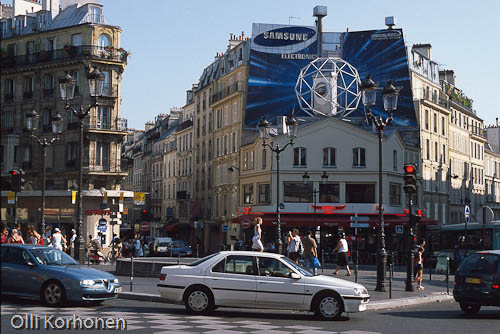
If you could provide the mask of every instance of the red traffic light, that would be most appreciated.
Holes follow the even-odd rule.
[[[405,165],[404,168],[405,173],[410,173],[408,174],[415,173],[415,167],[412,165]]]
[[[18,172],[15,170],[11,170],[13,171],[10,171],[10,173],[13,177],[14,176],[18,175]]]
[[[142,211],[142,214],[146,214],[147,212],[146,208],[145,210],[144,208]]]

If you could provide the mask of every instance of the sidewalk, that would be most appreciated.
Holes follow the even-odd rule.
[[[414,284],[415,291],[411,292],[405,291],[406,271],[406,266],[396,267],[394,271],[394,276],[392,280],[392,291],[390,297],[389,286],[389,272],[387,276],[387,281],[386,292],[381,292],[375,291],[376,283],[376,266],[360,266],[358,273],[358,283],[362,284],[368,289],[370,296],[370,302],[367,308],[369,310],[373,310],[406,306],[434,302],[439,302],[453,299],[452,294],[454,275],[449,275],[449,294],[447,294],[446,279],[446,275],[437,274],[433,271],[430,280],[429,273],[429,269],[425,268],[422,285],[426,288],[422,291],[416,290],[416,284]],[[120,293],[119,298],[152,301],[163,301],[159,295],[157,288],[158,278],[142,277],[134,277],[132,293],[130,290],[130,277],[124,276],[118,276],[123,287],[122,293]],[[345,276],[346,272],[343,268],[339,273],[339,278],[355,282],[354,270],[351,266],[352,276]],[[318,274],[333,276],[334,269],[319,269]],[[108,271],[112,268],[98,268]]]

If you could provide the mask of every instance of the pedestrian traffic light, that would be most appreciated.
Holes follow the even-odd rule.
[[[20,180],[21,182],[21,176],[19,170],[10,170],[9,172],[11,175],[11,189],[15,192],[20,192],[21,190],[21,185]]]
[[[405,164],[404,167],[404,189],[405,193],[411,194],[416,192],[416,166],[413,164]]]
[[[23,169],[19,169],[19,178],[20,190],[18,191],[24,191],[25,189],[25,187],[26,181],[24,177],[25,173]]]

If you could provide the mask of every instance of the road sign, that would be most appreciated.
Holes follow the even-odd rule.
[[[464,214],[466,218],[470,217],[470,207],[467,205],[466,205],[464,210]]]
[[[103,233],[107,231],[107,226],[105,225],[100,225],[99,224],[98,229],[101,233]]]
[[[367,216],[351,216],[350,219],[351,222],[366,222],[370,220],[371,219]]]
[[[148,231],[149,229],[149,222],[145,221],[144,221],[140,223],[140,230],[143,231]]]
[[[106,226],[107,224],[107,220],[104,218],[100,218],[98,222],[99,226]]]
[[[404,228],[404,226],[402,225],[396,225],[396,233],[401,234],[403,234]]]
[[[222,227],[222,232],[228,232],[228,225],[227,224],[223,224]]]
[[[350,223],[350,227],[353,228],[369,228],[369,223]]]

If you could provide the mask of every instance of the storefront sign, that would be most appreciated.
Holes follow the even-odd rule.
[[[94,210],[86,210],[85,213],[87,216],[98,215],[102,216],[103,215],[109,215],[107,216],[116,215],[117,213],[117,212],[109,210],[105,210],[98,209]]]
[[[15,204],[15,192],[8,192],[8,204]]]
[[[145,203],[145,193],[143,192],[134,192],[134,205],[144,205]]]

